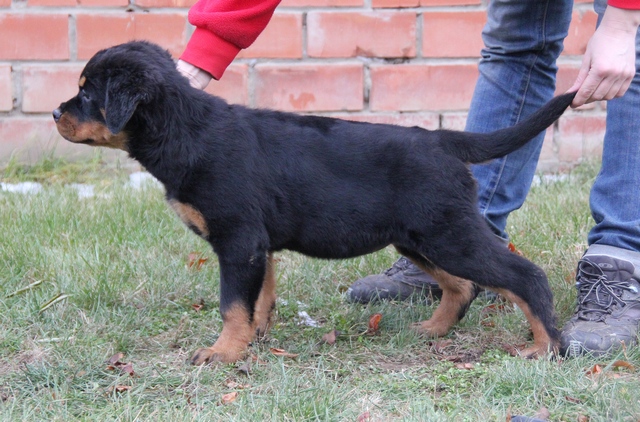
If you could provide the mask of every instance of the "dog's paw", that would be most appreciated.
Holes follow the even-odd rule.
[[[430,320],[427,320],[411,324],[411,329],[420,335],[426,337],[438,337],[446,335],[449,331],[449,327],[446,327],[441,324],[437,324]]]
[[[190,364],[197,366],[218,362],[223,363],[233,363],[243,358],[245,354],[244,352],[219,351],[214,347],[207,348],[200,348],[194,353],[190,359]]]

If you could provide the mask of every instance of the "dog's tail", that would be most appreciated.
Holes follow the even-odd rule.
[[[571,103],[577,93],[567,93],[554,98],[525,120],[511,127],[489,133],[447,132],[446,136],[440,137],[440,144],[444,151],[468,163],[479,163],[504,156],[520,148],[541,132],[547,128],[557,120]]]

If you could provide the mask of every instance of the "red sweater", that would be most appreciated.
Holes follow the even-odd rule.
[[[249,47],[264,29],[271,18],[281,0],[200,0],[190,9],[188,19],[196,28],[184,52],[180,58],[185,61],[210,73],[215,79],[219,79],[241,49]],[[640,9],[640,0],[608,0],[608,4],[614,7],[626,9]]]

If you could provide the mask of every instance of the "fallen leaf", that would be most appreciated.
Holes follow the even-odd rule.
[[[225,383],[226,387],[230,389],[243,389],[250,388],[250,385],[248,384],[241,384],[235,381],[231,380],[230,380]]]
[[[204,263],[208,262],[208,258],[204,257],[201,257],[201,254],[197,252],[193,252],[188,255],[187,267],[190,268],[194,267],[194,265],[197,270],[200,270]]]
[[[370,413],[371,412],[367,411],[357,417],[357,422],[369,422],[370,420]]]
[[[474,369],[474,364],[472,363],[457,363],[455,366],[456,369],[470,370]]]
[[[598,375],[602,373],[602,369],[601,365],[597,364],[595,364],[592,368],[587,371],[586,374],[588,376]]]
[[[135,374],[132,363],[129,362],[121,368],[122,372],[124,372],[130,375],[130,376],[134,376]]]
[[[231,403],[236,400],[237,396],[238,396],[238,392],[230,392],[232,393],[228,393],[222,396],[221,401],[222,404],[225,405]]]
[[[442,354],[444,353],[444,349],[451,345],[454,342],[450,339],[445,339],[447,340],[442,340],[434,342],[433,342],[431,346],[435,353]]]
[[[576,404],[580,404],[583,402],[580,399],[568,396],[565,396],[565,400],[570,401],[568,402]]]
[[[540,419],[543,420],[548,420],[550,416],[550,413],[548,409],[542,406],[534,416],[534,418]]]
[[[369,319],[367,332],[365,333],[371,335],[376,334],[379,329],[379,325],[382,318],[382,314],[378,313],[374,313]]]
[[[611,366],[614,368],[619,369],[627,369],[632,372],[634,372],[636,367],[628,362],[620,360],[616,360]]]
[[[523,253],[517,249],[513,243],[511,242],[509,242],[508,247],[509,250],[514,253],[520,256],[523,256]]]
[[[591,419],[587,416],[585,415],[579,415],[577,421],[580,422],[589,422],[590,420]]]
[[[191,307],[197,312],[199,312],[203,307],[203,305],[201,304],[192,304]]]
[[[282,349],[274,348],[270,348],[270,350],[275,356],[279,356],[287,358],[296,358],[300,355],[297,354],[289,353]]]
[[[332,345],[336,343],[337,337],[339,335],[338,331],[334,329],[330,332],[323,335],[321,341],[321,343],[325,343],[327,344]]]
[[[118,352],[109,358],[108,362],[110,365],[114,365],[114,366],[119,363],[122,358],[124,357],[124,353],[120,352]]]

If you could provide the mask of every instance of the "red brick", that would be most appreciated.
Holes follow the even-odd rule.
[[[80,6],[96,6],[117,7],[121,7],[130,5],[128,0],[78,0]]]
[[[597,14],[593,11],[589,10],[584,12],[576,11],[573,12],[572,19],[569,29],[568,35],[564,42],[564,55],[581,55],[585,52],[587,43],[593,34],[594,33],[597,21]]]
[[[378,111],[455,110],[466,110],[469,106],[478,75],[477,65],[464,64],[442,65],[431,65],[411,64],[409,65],[377,65],[371,66],[371,81],[370,104],[371,110]]]
[[[248,89],[248,65],[244,64],[233,64],[226,69],[222,77],[219,81],[212,80],[206,89],[206,92],[220,97],[224,99],[229,103],[247,105],[249,104]]]
[[[597,114],[589,113],[572,113],[561,116],[558,125],[558,159],[562,162],[577,162],[578,160],[600,156],[606,125],[606,115],[602,113]]]
[[[310,57],[353,57],[357,56],[378,57],[414,57],[416,53],[415,49],[416,29],[416,14],[412,12],[384,12],[309,12],[307,16],[308,43],[307,52]]]
[[[465,5],[477,5],[481,4],[481,0],[421,0],[420,5],[428,7],[431,6],[444,6]]]
[[[257,57],[274,58],[298,58],[302,57],[302,13],[276,13],[267,26],[254,43],[247,49],[240,52],[238,58],[253,58]]]
[[[543,172],[553,172],[559,170],[559,161],[557,155],[557,148],[554,139],[555,126],[552,126],[546,130],[540,156],[537,165],[537,170]]]
[[[420,5],[420,0],[372,0],[372,7],[377,8],[405,8],[416,7]]]
[[[54,7],[63,6],[77,6],[78,3],[77,0],[27,0],[27,4],[29,7],[36,6]]]
[[[135,0],[135,5],[146,8],[157,8],[161,7],[180,8],[189,8],[195,4],[197,0]]]
[[[430,112],[424,113],[396,113],[374,114],[336,114],[331,116],[334,117],[346,120],[383,124],[390,124],[409,127],[418,126],[430,130],[435,130],[439,128],[439,114]]]
[[[481,35],[482,30],[486,22],[486,11],[461,11],[459,12],[424,12],[423,19],[422,53],[426,57],[480,57],[480,51],[484,46]]]
[[[98,13],[77,15],[76,21],[78,52],[78,59],[88,59],[101,49],[135,39],[142,39],[152,41],[161,45],[168,50],[175,56],[181,54],[186,44],[186,14],[171,13],[167,14],[155,13],[127,13],[123,12],[115,14]]]
[[[22,100],[22,111],[28,113],[49,113],[58,106],[62,102],[67,100],[78,93],[78,79],[83,66],[78,65],[60,66],[53,66],[35,65],[31,66],[23,67],[23,72],[22,87],[23,91]]]
[[[278,7],[355,7],[364,5],[364,0],[283,0]]]
[[[0,111],[8,111],[12,110],[13,106],[13,96],[11,66],[9,65],[0,65]]]
[[[0,7],[10,7],[11,5],[11,1],[13,0],[0,0]]]
[[[67,15],[50,15],[40,14],[36,15],[24,14],[5,14],[0,16],[0,60],[64,60],[69,58],[68,21]]]
[[[255,99],[257,107],[269,108],[292,111],[354,111],[363,109],[363,65],[350,64],[333,64],[329,65],[319,64],[290,65],[282,66],[265,64],[256,66]]]

